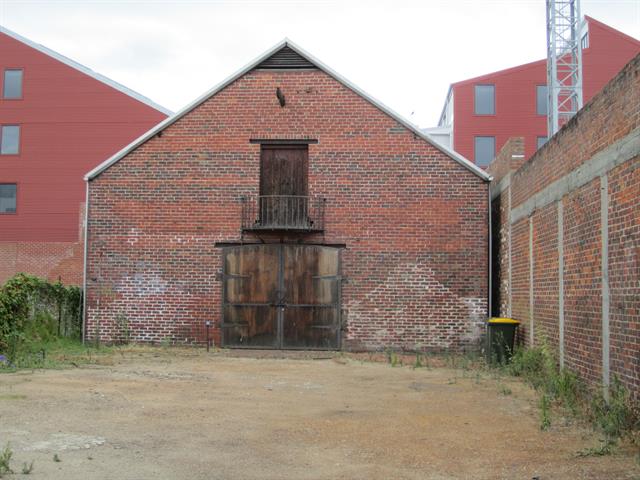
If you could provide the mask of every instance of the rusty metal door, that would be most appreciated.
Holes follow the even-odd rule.
[[[249,245],[226,248],[224,252],[224,269],[222,339],[223,346],[232,347],[298,349],[338,349],[340,344],[340,255],[337,248],[307,245],[280,245]]]

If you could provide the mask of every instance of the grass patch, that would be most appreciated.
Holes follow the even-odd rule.
[[[34,461],[31,461],[28,465],[25,461],[23,464],[22,469],[22,474],[27,475],[31,473],[32,473],[34,466]]]
[[[0,401],[3,400],[23,400],[27,398],[27,396],[22,394],[0,394]]]
[[[501,395],[507,396],[512,395],[512,390],[506,386],[501,384],[498,391]]]
[[[544,341],[541,346],[525,349],[519,349],[515,351],[510,364],[500,367],[505,373],[521,378],[540,393],[540,426],[544,431],[551,426],[553,409],[561,409],[569,413],[578,420],[586,420],[593,426],[594,430],[604,435],[602,445],[579,452],[579,456],[608,455],[622,438],[640,448],[640,410],[637,400],[632,399],[628,392],[618,379],[614,376],[609,389],[609,398],[605,399],[601,390],[597,390],[588,387],[572,372],[558,368],[555,356]]]
[[[602,440],[600,446],[596,447],[587,448],[580,451],[576,453],[577,458],[578,457],[603,456],[611,454],[613,449],[617,443],[610,440]]]
[[[0,478],[7,474],[12,474],[13,472],[10,466],[10,462],[13,455],[13,451],[11,449],[9,444],[7,443],[4,449],[0,451]]]
[[[105,346],[97,347],[93,345],[83,345],[81,341],[67,338],[54,338],[47,340],[34,340],[29,342],[17,353],[13,362],[0,363],[0,372],[13,372],[23,369],[57,369],[75,367],[86,364],[97,364],[121,347]]]

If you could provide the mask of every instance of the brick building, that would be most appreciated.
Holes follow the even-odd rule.
[[[488,272],[488,175],[466,160],[429,140],[419,130],[290,42],[284,41],[88,174],[88,216],[85,337],[109,342],[128,336],[137,341],[204,342],[206,321],[213,322],[212,334],[216,344],[235,347],[375,349],[385,347],[415,350],[460,350],[477,345],[487,316]]]
[[[640,138],[640,55],[634,58],[624,69],[542,148],[526,162],[523,138],[511,139],[487,170],[495,177],[491,184],[494,252],[494,314],[514,317],[523,321],[524,338],[529,345],[547,341],[556,350],[561,364],[578,373],[593,384],[609,385],[614,374],[637,396],[640,391]]]
[[[482,167],[486,167],[510,137],[523,137],[525,141],[525,155],[528,159],[547,139],[547,65],[544,59],[451,84],[437,128],[425,129],[433,137]],[[585,104],[604,87],[640,50],[640,41],[586,15],[582,24],[581,39],[583,66],[583,95]]]
[[[49,49],[0,26],[0,284],[18,272],[24,272],[55,280],[61,278],[65,283],[81,284],[83,265],[82,219],[84,215],[85,186],[82,177],[89,170],[167,117],[168,111],[139,94]]]

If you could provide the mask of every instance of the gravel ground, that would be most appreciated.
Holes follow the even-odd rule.
[[[599,445],[596,435],[555,416],[550,431],[540,431],[535,393],[519,382],[457,369],[396,367],[383,363],[361,361],[362,357],[325,354],[262,354],[254,352],[204,352],[195,350],[134,348],[99,358],[100,364],[62,370],[25,371],[0,375],[0,447],[9,442],[14,454],[12,465],[19,478],[23,462],[35,461],[31,479],[298,479],[640,479],[640,467],[629,450],[621,449],[605,457],[576,457],[578,451]]]

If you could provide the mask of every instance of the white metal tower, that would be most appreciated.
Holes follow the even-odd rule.
[[[582,107],[582,57],[580,31],[581,21],[579,0],[546,0],[547,14],[547,70],[548,100],[548,136],[550,137]]]

